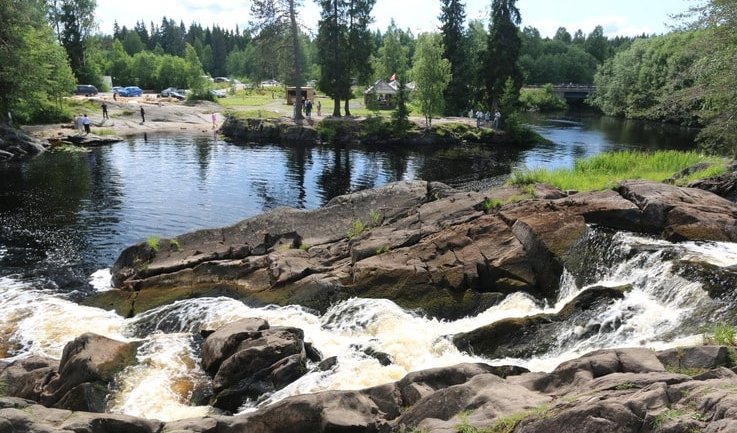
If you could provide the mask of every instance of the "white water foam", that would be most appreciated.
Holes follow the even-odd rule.
[[[193,352],[192,334],[168,334],[156,333],[149,336],[138,350],[137,365],[127,368],[123,373],[119,374],[115,391],[110,399],[108,409],[112,412],[165,421],[171,421],[191,417],[203,417],[213,412],[210,406],[191,406],[189,402],[196,389],[207,385],[209,380],[200,366],[200,358]]]
[[[62,298],[55,294],[34,288],[31,283],[17,281],[11,277],[0,277],[0,338],[0,345],[5,345],[9,354],[4,360],[12,360],[34,355],[43,356],[59,359],[65,344],[86,332],[94,332],[114,339],[126,340],[122,333],[124,322],[123,318],[115,313],[96,308],[83,306]]]
[[[584,289],[576,286],[574,276],[563,274],[559,299],[555,304],[547,307],[524,293],[510,294],[499,304],[475,316],[453,321],[445,321],[423,317],[410,313],[385,299],[351,299],[336,305],[322,315],[297,306],[254,308],[226,297],[183,300],[125,319],[112,312],[81,306],[12,278],[0,278],[0,357],[4,345],[8,354],[6,361],[36,354],[58,358],[65,343],[85,332],[93,332],[123,341],[142,340],[143,344],[138,353],[139,363],[119,376],[110,406],[110,411],[168,420],[208,414],[209,408],[189,405],[189,397],[208,380],[199,366],[200,362],[192,335],[206,329],[213,330],[242,318],[261,317],[274,326],[292,326],[305,330],[305,340],[312,343],[326,358],[334,356],[338,359],[336,366],[326,372],[312,372],[271,396],[262,405],[293,395],[331,389],[358,389],[398,380],[411,371],[452,365],[462,362],[482,362],[519,365],[538,371],[549,371],[562,362],[599,348],[640,346],[657,349],[701,342],[701,335],[685,335],[673,341],[662,341],[661,335],[678,329],[681,319],[700,303],[709,301],[700,285],[673,274],[671,262],[665,252],[677,251],[682,258],[692,257],[726,266],[737,264],[737,244],[693,243],[674,244],[628,234],[616,234],[613,248],[628,252],[626,261],[601,272],[606,276],[596,285],[613,286],[628,284],[633,287],[622,299],[614,301],[600,316],[556,335],[556,349],[533,359],[486,359],[458,351],[447,337],[460,332],[467,332],[503,319],[556,312]],[[387,354],[394,362],[386,367],[365,353],[367,349]]]
[[[112,276],[109,268],[105,268],[97,271],[90,275],[90,279],[89,280],[90,284],[96,291],[101,292],[108,291],[113,289],[112,284]]]

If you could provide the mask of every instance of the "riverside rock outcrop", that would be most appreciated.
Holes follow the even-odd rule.
[[[456,191],[442,184],[416,181],[396,183],[335,198],[319,209],[307,211],[283,208],[250,218],[232,226],[189,233],[173,239],[161,239],[155,244],[143,243],[126,248],[111,268],[116,289],[90,298],[89,303],[132,315],[177,299],[202,296],[227,295],[258,303],[297,304],[323,311],[334,302],[355,296],[387,298],[402,306],[439,317],[454,318],[482,311],[498,302],[506,294],[523,290],[541,299],[555,299],[563,268],[572,260],[590,225],[659,235],[668,240],[737,240],[737,204],[706,191],[646,181],[625,181],[614,190],[569,194],[539,185],[532,196],[518,190],[512,195],[508,188],[481,193]]]
[[[105,400],[116,374],[136,362],[135,357],[139,344],[122,342],[91,333],[86,333],[69,342],[64,348],[60,362],[50,359],[34,357],[17,361],[4,366],[0,365],[0,380],[6,387],[5,392],[10,395],[36,401],[47,407],[92,412],[105,412]]]
[[[98,414],[48,408],[24,399],[13,397],[0,397],[0,432],[90,433],[116,432],[137,433],[171,432],[184,433],[233,433],[246,431],[252,433],[303,432],[321,433],[344,432],[395,432],[422,431],[430,433],[451,433],[484,429],[518,433],[608,432],[627,433],[670,432],[734,432],[737,427],[737,378],[732,361],[723,355],[729,348],[714,346],[704,346],[657,352],[643,348],[627,348],[596,351],[563,363],[550,373],[528,372],[518,368],[494,367],[482,363],[457,365],[414,372],[395,382],[361,390],[347,391],[327,391],[289,397],[244,415],[232,416],[213,415],[200,418],[166,422],[113,414]],[[680,373],[678,365],[692,365],[689,375]]]
[[[26,134],[22,131],[11,127],[0,122],[0,161],[18,160],[30,158],[44,152],[49,145],[49,143],[34,138]]]

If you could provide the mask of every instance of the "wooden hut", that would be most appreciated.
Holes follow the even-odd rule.
[[[296,95],[296,87],[287,87],[286,96],[286,103],[293,106]],[[306,100],[306,99],[310,99],[310,100],[314,99],[315,93],[314,88],[305,86],[301,88],[302,97]]]

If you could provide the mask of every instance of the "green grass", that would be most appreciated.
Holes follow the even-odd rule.
[[[272,119],[282,117],[282,114],[271,110],[265,110],[254,109],[250,110],[228,111],[228,115],[242,120],[249,119]]]
[[[96,112],[101,111],[99,104],[94,103],[88,99],[64,98],[64,107],[76,114],[82,114],[92,112]]]
[[[356,218],[352,223],[346,234],[348,239],[352,239],[358,236],[368,229],[368,228],[360,218]]]
[[[275,91],[273,99],[270,91],[260,90],[253,90],[247,89],[245,90],[237,90],[233,96],[228,92],[228,96],[225,98],[218,98],[218,103],[225,107],[257,107],[280,101],[284,103],[283,90]]]
[[[736,335],[737,330],[733,326],[721,323],[720,324],[716,324],[709,335],[705,335],[705,341],[711,344],[726,346],[737,346],[737,342]]]
[[[543,419],[547,418],[550,414],[550,409],[547,404],[543,404],[532,409],[498,418],[490,426],[483,428],[478,428],[470,425],[468,421],[469,411],[459,412],[458,417],[460,421],[454,428],[456,433],[513,433],[519,423],[528,418]]]
[[[153,250],[154,252],[158,252],[158,251],[160,247],[160,238],[156,236],[151,236],[149,237],[148,237],[146,242],[147,246]]]
[[[174,238],[170,240],[170,249],[177,251],[181,251],[182,249],[178,239]]]
[[[103,128],[97,128],[93,131],[95,135],[102,136],[112,136],[116,135],[115,131],[111,129]]]
[[[641,152],[636,151],[603,153],[589,158],[576,160],[573,169],[546,170],[539,168],[522,170],[513,172],[508,183],[521,186],[539,183],[547,183],[564,190],[589,191],[608,189],[616,186],[617,182],[622,180],[639,179],[658,181],[662,181],[671,177],[676,173],[698,163],[709,163],[714,165],[709,168],[692,174],[689,179],[703,178],[725,172],[727,160],[723,158],[707,156],[696,152],[672,151]]]
[[[652,426],[654,429],[658,429],[667,423],[675,419],[686,415],[685,411],[677,409],[668,409],[655,417],[652,422]]]
[[[488,214],[489,213],[499,208],[503,205],[502,201],[498,199],[492,199],[486,198],[482,204],[483,211]]]

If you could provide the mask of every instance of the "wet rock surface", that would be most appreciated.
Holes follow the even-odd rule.
[[[507,293],[524,291],[540,299],[555,299],[563,268],[581,259],[579,251],[591,224],[615,230],[658,234],[669,240],[737,240],[737,205],[707,191],[644,181],[627,181],[614,190],[567,195],[550,187],[538,186],[532,196],[517,189],[516,195],[507,187],[485,193],[456,191],[441,184],[417,181],[399,183],[335,198],[321,208],[309,211],[281,208],[226,227],[183,234],[174,239],[160,239],[158,245],[138,244],[125,249],[112,267],[113,281],[118,290],[91,297],[89,304],[116,309],[127,316],[185,297],[227,295],[257,304],[298,304],[324,312],[331,304],[354,296],[390,299],[401,306],[441,318],[456,318],[477,313],[497,303]]]
[[[303,331],[297,328],[279,327],[270,327],[266,321],[259,319],[243,319],[217,330],[205,339],[202,349],[202,368],[213,377],[212,384],[215,395],[211,405],[234,413],[247,400],[257,401],[262,395],[274,392],[296,380],[307,372],[306,364],[307,360]]]
[[[164,422],[114,414],[100,414],[48,408],[28,400],[15,397],[0,397],[0,431],[67,433],[71,431],[92,433],[127,432],[232,433],[245,431],[257,433],[295,432],[396,432],[419,431],[448,433],[472,429],[496,431],[538,433],[575,431],[636,433],[656,431],[687,431],[730,432],[737,428],[737,375],[731,360],[722,356],[728,348],[715,347],[692,347],[659,352],[643,348],[599,350],[562,364],[549,373],[534,373],[511,367],[494,367],[480,363],[459,365],[413,372],[396,382],[356,391],[327,391],[290,397],[247,414],[235,416],[213,415],[201,418]],[[695,376],[668,371],[673,360],[691,365],[704,366],[705,372]],[[227,327],[252,332],[255,321]],[[215,354],[227,350],[227,340],[217,339]]]

